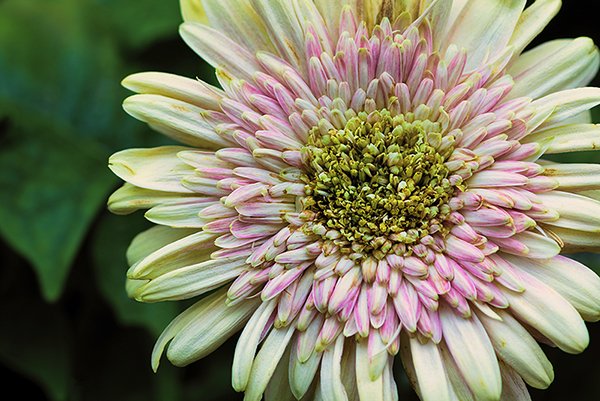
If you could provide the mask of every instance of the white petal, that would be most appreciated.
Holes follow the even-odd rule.
[[[292,392],[298,400],[308,394],[310,388],[313,383],[322,358],[323,353],[313,352],[305,362],[301,362],[299,359],[296,345],[292,343],[289,371],[289,381]]]
[[[126,183],[111,195],[108,201],[108,208],[112,213],[120,215],[127,215],[141,209],[149,209],[161,204],[170,203],[181,201],[199,199],[192,195],[179,193],[159,191],[140,188],[129,183]]]
[[[563,251],[568,252],[596,252],[600,251],[600,236],[596,235],[590,235],[589,232],[557,227],[551,227],[551,231],[552,235],[558,237],[563,244],[564,244]]]
[[[129,149],[116,153],[109,158],[109,168],[118,176],[122,179],[135,185],[142,188],[160,191],[182,193],[193,193],[181,184],[182,179],[194,173],[194,169],[178,158],[177,153],[189,148],[174,146],[163,146],[161,147],[146,149]]]
[[[202,5],[202,0],[180,0],[180,6],[183,18],[185,21],[207,23],[208,21],[204,9]]]
[[[245,256],[241,258],[222,259],[212,260],[185,267],[172,271],[153,279],[145,285],[137,289],[135,297],[138,301],[145,302],[152,302],[171,301],[187,299],[200,295],[217,288],[235,279],[246,269]]]
[[[230,0],[226,2],[218,0],[202,0],[210,25],[244,47],[252,53],[259,51],[269,51],[273,52],[275,50],[267,32],[265,25],[252,6],[250,1],[246,0]],[[243,14],[243,18],[239,17]]]
[[[128,273],[128,277],[138,279],[152,279],[181,267],[202,262],[208,259],[211,252],[215,250],[214,243],[215,234],[203,232],[197,232],[174,242],[172,242],[156,250],[138,262],[129,269]]]
[[[566,192],[552,191],[547,193],[537,194],[540,200],[548,207],[558,212],[560,216],[559,220],[546,222],[549,225],[564,228],[590,232],[591,233],[600,233],[600,202],[583,196]],[[595,171],[600,177],[600,168],[596,165],[588,165],[592,168],[588,169],[573,167],[571,168],[581,171]],[[581,176],[576,176],[570,180],[571,182],[580,180],[584,173],[580,172]],[[550,168],[550,176],[553,170],[554,166]],[[555,167],[560,171],[560,165]],[[552,177],[556,178],[560,181],[560,177]],[[588,178],[590,181],[594,178]]]
[[[586,321],[596,321],[600,320],[600,278],[596,273],[579,262],[563,256],[558,256],[548,260],[525,260],[506,255],[506,259],[512,264],[520,267],[536,278],[555,290],[570,303],[571,303]]]
[[[526,286],[526,291],[519,294],[506,290],[504,294],[510,303],[510,309],[522,320],[537,330],[557,345],[563,351],[574,354],[582,352],[587,346],[589,342],[589,336],[585,324],[572,305],[553,289],[526,272],[526,270],[515,264],[521,273],[522,278]]]
[[[226,298],[226,290],[217,291],[215,298],[211,294],[209,301],[199,300],[190,322],[179,330],[169,345],[167,352],[168,359],[176,366],[185,366],[209,354],[220,346],[230,337],[241,328],[259,304],[259,300],[249,300],[234,306],[227,306],[225,302]]]
[[[147,123],[156,130],[180,142],[196,147],[206,149],[216,149],[231,146],[232,142],[227,141],[217,134],[211,125],[206,122],[203,117],[204,109],[182,101],[159,95],[148,94],[132,95],[124,101],[123,107],[127,113],[139,120]]]
[[[510,314],[502,310],[497,310],[498,315],[504,320],[501,321],[495,320],[488,317],[481,313],[477,313],[486,330],[499,357],[514,369],[526,380],[528,384],[535,388],[544,389],[548,387],[553,380],[554,376],[553,367],[536,341]]]
[[[356,359],[355,364],[358,393],[361,400],[378,401],[384,401],[383,394],[383,377],[381,376],[372,381],[369,372],[369,365],[367,362],[369,357],[367,341],[363,340],[356,344]]]
[[[172,200],[163,204],[155,206],[148,210],[144,215],[148,220],[154,223],[171,227],[190,228],[200,228],[206,224],[206,221],[199,218],[198,213],[204,209],[215,204],[219,199],[208,199],[186,197],[182,197],[176,201]]]
[[[223,91],[204,82],[172,74],[157,72],[144,72],[130,75],[122,81],[122,85],[128,89],[141,94],[153,94],[173,98],[194,105],[203,109],[220,111],[219,103],[225,95]]]
[[[254,73],[261,70],[253,55],[241,46],[225,36],[218,31],[203,25],[191,22],[182,24],[180,28],[180,34],[188,46],[215,68],[219,68],[239,79],[243,79],[252,82]]]
[[[514,77],[515,84],[510,93],[511,98],[525,96],[535,99],[557,91],[574,88],[585,85],[596,75],[600,61],[598,50],[590,38],[578,38],[557,49],[549,54],[543,53],[543,57],[527,57],[527,53],[522,56],[526,61],[515,64],[508,72]]]
[[[151,362],[153,370],[156,372],[160,363],[160,359],[168,342],[172,340],[178,333],[198,316],[203,314],[210,310],[215,305],[219,304],[224,294],[226,294],[226,290],[220,290],[200,300],[180,314],[165,328],[159,337],[153,348]]]
[[[288,368],[290,357],[290,347],[288,347],[278,364],[272,377],[265,391],[264,396],[264,401],[295,401],[297,400],[291,392],[288,377]]]
[[[285,328],[272,330],[264,342],[253,363],[244,399],[246,401],[260,401],[265,390],[278,364],[286,349],[291,338],[295,331],[295,327],[291,325]]]
[[[126,257],[129,265],[132,266],[156,251],[171,243],[198,232],[198,229],[175,229],[168,227],[160,226],[156,226],[138,234],[131,243],[127,251]]]
[[[501,368],[501,374],[503,387],[502,392],[502,401],[532,401],[527,388],[527,387],[517,372],[501,362],[500,364]]]
[[[440,305],[440,315],[445,342],[465,381],[477,400],[499,400],[501,391],[501,382],[498,364],[495,353],[487,333],[475,315],[468,319],[459,316],[446,305]]]
[[[306,72],[306,59],[303,55],[305,46],[304,34],[291,1],[251,0],[257,12],[263,19],[269,30],[269,35],[280,55],[301,73]]]
[[[410,342],[412,360],[417,378],[420,391],[420,398],[424,401],[438,401],[451,400],[450,384],[448,380],[440,351],[437,345],[432,341],[428,341],[423,344],[415,337],[411,337]]]
[[[523,12],[516,26],[510,41],[510,45],[514,47],[515,54],[519,54],[546,26],[558,12],[561,6],[561,0],[538,0]]]
[[[552,110],[549,118],[543,123],[542,127],[548,128],[563,124],[567,120],[584,112],[600,104],[600,88],[595,88],[587,87],[583,88],[571,89],[558,92],[548,95],[531,103],[532,107],[537,109],[539,113],[543,113],[547,111]]]
[[[320,386],[321,384],[321,393],[324,401],[347,401],[348,399],[341,377],[341,362],[344,349],[344,344],[345,336],[339,335],[336,340],[334,345],[327,348],[323,354],[322,364],[320,369],[321,375]]]
[[[584,123],[582,124],[573,124],[563,125],[553,128],[539,131],[527,136],[524,140],[526,142],[540,142],[551,139],[551,143],[545,153],[549,154],[596,150],[600,149],[600,125]]]
[[[265,327],[277,305],[276,301],[272,301],[262,302],[245,327],[241,334],[236,346],[232,367],[232,387],[239,392],[244,391],[248,383],[253,362],[262,332],[264,331]]]
[[[587,190],[600,189],[600,166],[597,164],[563,163],[558,163],[545,166],[544,175],[551,177],[559,183],[561,189],[576,191],[577,192]],[[550,197],[560,195],[555,195],[555,191],[549,193]],[[571,201],[576,202],[578,198],[574,197]],[[563,194],[562,197],[571,195],[567,195]],[[594,213],[590,209],[590,214]],[[567,199],[562,200],[567,201]]]
[[[489,54],[493,60],[499,54],[506,50],[525,5],[526,0],[510,0],[506,1],[486,0],[468,1],[456,19],[447,39],[447,43],[452,43],[467,49],[469,56],[467,63],[467,68],[478,68]]]

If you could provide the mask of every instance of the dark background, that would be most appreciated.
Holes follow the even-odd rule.
[[[139,305],[124,295],[125,250],[133,235],[149,226],[140,214],[128,217],[112,217],[105,209],[106,198],[119,184],[106,167],[109,154],[128,147],[149,147],[164,143],[162,138],[123,113],[120,104],[127,95],[118,82],[129,73],[148,70],[167,71],[214,82],[212,71],[188,49],[176,35],[180,19],[177,1],[151,0],[0,0],[0,379],[4,399],[67,401],[209,401],[242,399],[230,389],[230,368],[235,338],[212,355],[184,369],[173,368],[164,360],[158,374],[151,373],[149,360],[153,342],[162,329],[185,305],[173,304]],[[591,345],[583,355],[572,356],[553,349],[546,349],[556,371],[556,380],[548,391],[531,391],[534,401],[574,399],[583,401],[600,400],[600,364],[600,325],[590,325]],[[588,35],[600,43],[597,16],[581,2],[567,1],[561,13],[535,42]],[[417,400],[397,368],[402,400]],[[591,255],[580,255],[592,267],[600,266],[600,259]]]

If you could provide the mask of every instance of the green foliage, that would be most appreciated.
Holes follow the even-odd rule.
[[[148,328],[155,336],[159,335],[166,326],[178,313],[177,304],[171,303],[144,304],[135,302],[128,298],[125,292],[126,250],[134,236],[150,226],[140,215],[129,218],[127,225],[123,224],[123,217],[111,215],[106,212],[98,225],[92,240],[92,249],[95,277],[102,295],[111,306],[121,322],[126,325],[139,325]]]
[[[125,249],[134,235],[148,226],[141,215],[117,218],[105,211],[106,198],[120,184],[107,167],[107,159],[113,152],[130,147],[153,147],[166,141],[124,113],[120,105],[127,93],[119,83],[129,73],[148,70],[164,70],[217,83],[212,72],[178,39],[179,12],[177,0],[0,0],[0,319],[0,372],[18,380],[3,387],[4,393],[17,390],[18,399],[64,401],[210,401],[242,399],[230,389],[230,370],[234,341],[228,341],[220,351],[183,370],[163,363],[157,375],[152,373],[149,362],[153,341],[170,319],[180,311],[180,304],[140,304],[128,299],[124,290],[126,269]],[[570,377],[583,384],[574,389],[567,383],[558,398],[600,399],[594,379],[600,372],[597,368],[558,372],[561,363],[557,364],[557,378]],[[398,375],[402,400],[415,400],[405,377]],[[581,255],[582,260],[600,272],[597,256]],[[582,155],[568,155],[566,161],[577,161]],[[591,360],[598,353],[592,349],[587,355]],[[594,121],[600,121],[600,112],[596,109]],[[552,359],[566,358],[557,354]]]

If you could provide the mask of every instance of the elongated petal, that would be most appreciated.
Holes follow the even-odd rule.
[[[140,301],[147,302],[154,302],[180,300],[191,298],[220,287],[224,284],[232,281],[242,273],[246,267],[244,262],[246,256],[239,258],[213,260],[175,270],[156,278],[137,290],[135,298]]]
[[[159,95],[182,101],[196,106],[203,109],[220,111],[219,103],[225,95],[223,91],[204,82],[172,74],[157,72],[144,72],[130,75],[122,81],[122,85],[129,90],[142,94],[150,94]]]
[[[550,225],[570,229],[585,231],[592,233],[600,233],[600,202],[590,198],[580,195],[557,191],[553,191],[548,193],[538,195],[545,205],[559,213],[560,217],[558,220],[546,222]],[[594,169],[585,169],[586,172],[597,170],[600,175],[600,169],[595,165],[591,165]],[[578,176],[572,180],[579,180]]]
[[[219,296],[207,307],[196,311],[193,319],[177,333],[171,342],[167,351],[167,356],[170,361],[177,366],[185,366],[209,354],[220,346],[243,326],[259,304],[259,300],[251,300],[232,306],[227,306],[225,302],[226,298],[226,291],[219,291]]]
[[[517,294],[505,290],[505,295],[509,302],[511,310],[517,314],[519,318],[536,329],[552,341],[562,350],[569,353],[580,353],[586,348],[589,342],[589,337],[585,324],[575,309],[557,292],[529,274],[521,268],[522,277],[527,287],[525,292]]]
[[[282,357],[295,330],[294,325],[281,329],[273,329],[264,342],[253,363],[244,399],[247,401],[260,401],[265,390],[279,362]]]
[[[543,125],[546,128],[557,125],[594,107],[600,104],[600,88],[596,88],[586,87],[587,88],[570,89],[550,94],[533,102],[531,106],[537,108],[539,113],[543,113],[548,110],[553,110],[548,119]]]
[[[585,320],[592,321],[596,321],[600,320],[600,277],[594,272],[582,264],[572,259],[562,256],[557,256],[548,260],[525,260],[508,255],[504,257],[512,264],[524,270],[542,282],[555,290],[563,297],[572,304]]]
[[[535,339],[507,312],[500,310],[495,311],[503,319],[499,321],[489,317],[482,313],[477,313],[490,338],[498,356],[510,366],[533,387],[543,389],[548,387],[554,378],[553,368],[549,361]]]
[[[180,5],[182,16],[185,21],[190,21],[197,22],[206,23],[208,22],[204,8],[202,4],[202,0],[180,0]]]
[[[132,149],[126,150],[116,153],[109,158],[109,168],[118,176],[123,180],[142,188],[159,191],[182,193],[193,193],[180,183],[183,179],[193,173],[193,168],[186,164],[176,156],[178,152],[188,149],[183,147],[175,146],[165,146],[161,147],[148,149]]]
[[[478,400],[500,400],[501,384],[500,373],[494,350],[486,332],[478,319],[473,315],[469,320],[459,316],[450,308],[445,307],[440,310],[440,315],[445,341],[451,354],[470,389]]]
[[[526,385],[523,380],[515,370],[500,361],[502,382],[503,386],[502,391],[502,401],[532,401]]]
[[[561,0],[537,0],[521,14],[510,41],[510,45],[514,47],[515,54],[519,54],[546,26],[558,12],[561,6]]]
[[[527,57],[527,53],[523,56],[528,62],[522,62],[516,65],[509,71],[515,79],[515,84],[511,92],[512,97],[528,96],[535,99],[557,91],[574,88],[587,84],[596,73],[600,62],[598,51],[592,40],[588,38],[578,38],[558,49],[544,58]]]
[[[437,344],[430,341],[423,344],[414,337],[410,339],[410,345],[412,358],[420,392],[420,398],[424,401],[437,401],[452,400],[450,390],[450,384],[448,381],[442,357]]]
[[[138,279],[149,278],[151,279],[184,266],[202,262],[208,259],[210,254],[214,249],[214,241],[215,235],[203,232],[197,232],[170,243],[154,251],[132,266],[128,272],[128,277]]]
[[[492,58],[505,50],[510,41],[526,3],[524,0],[510,0],[501,2],[492,0],[469,1],[455,21],[448,38],[448,43],[453,43],[466,48],[469,54],[467,67],[478,67],[487,55],[491,54]]]
[[[147,94],[141,94],[128,97],[122,105],[126,112],[139,120],[147,123],[158,130],[178,141],[195,147],[207,149],[218,149],[233,144],[219,136],[211,126],[205,122],[203,117],[204,109],[182,101],[159,95]]]
[[[232,386],[237,391],[244,391],[249,381],[253,361],[263,331],[277,304],[273,301],[262,302],[245,327],[237,343],[232,366]]]
[[[208,27],[203,25],[191,22],[186,22],[180,26],[180,34],[185,42],[199,55],[215,68],[220,68],[237,78],[246,80],[252,82],[254,74],[261,70],[253,55],[241,46],[214,29]]]
[[[590,164],[570,163],[568,164],[560,163],[558,164],[553,164],[545,168],[544,175],[551,177],[559,183],[559,188],[565,190],[578,191],[600,189],[600,166],[596,164]],[[555,191],[548,194],[540,194],[547,197],[553,196]],[[580,197],[575,196],[571,201],[576,202]],[[560,193],[563,198],[569,194]],[[590,214],[594,215],[596,213],[589,210]],[[549,200],[547,204],[552,203]],[[567,199],[562,200],[567,201]]]
[[[360,399],[376,401],[384,401],[383,394],[383,378],[380,376],[374,380],[371,379],[369,372],[369,364],[364,362],[369,359],[367,341],[362,341],[356,344],[356,359],[355,363],[356,367],[356,374],[357,386]]]
[[[341,361],[343,352],[344,336],[338,336],[335,344],[324,351],[321,368],[321,393],[324,401],[347,401],[348,399],[341,377]]]
[[[587,124],[574,124],[562,125],[549,129],[537,131],[533,134],[526,137],[525,140],[528,142],[540,142],[550,140],[551,141],[546,153],[550,154],[585,151],[590,151],[600,149],[600,125],[594,124]]]

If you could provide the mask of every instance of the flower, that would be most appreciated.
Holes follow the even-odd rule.
[[[209,293],[175,319],[160,336],[151,359],[155,370],[164,349],[173,364],[183,366],[204,357],[241,329],[232,368],[232,386],[250,400],[314,400],[397,400],[392,366],[398,353],[412,384],[422,400],[529,400],[526,385],[545,389],[553,379],[553,369],[537,341],[552,344],[569,353],[583,352],[589,341],[584,321],[600,320],[600,279],[583,265],[559,253],[580,250],[595,251],[600,248],[600,167],[592,164],[562,164],[540,159],[546,154],[592,150],[599,145],[600,129],[589,121],[589,109],[600,103],[599,88],[581,88],[597,74],[600,57],[590,38],[553,41],[522,52],[558,11],[561,1],[539,0],[525,10],[525,0],[420,1],[363,0],[343,1],[317,0],[182,0],[185,18],[180,35],[194,51],[215,67],[222,90],[197,80],[157,72],[136,74],[124,79],[124,86],[138,93],[124,101],[125,111],[185,145],[121,151],[110,158],[110,168],[127,183],[110,197],[109,208],[120,215],[147,208],[146,218],[158,225],[135,238],[130,248],[127,288],[131,297],[144,302],[183,300]]]

